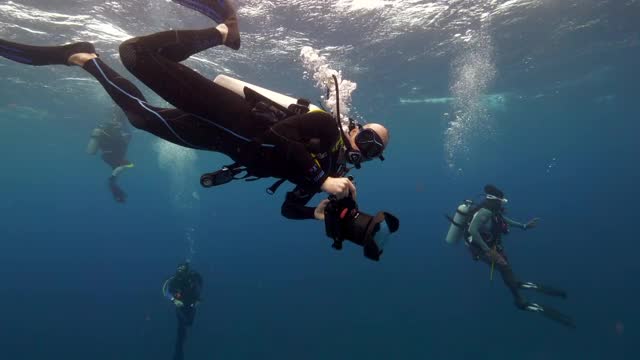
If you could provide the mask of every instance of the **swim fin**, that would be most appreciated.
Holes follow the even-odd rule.
[[[210,18],[217,23],[221,24],[236,14],[236,10],[229,0],[172,0],[173,2],[198,12]]]
[[[560,297],[566,300],[567,296],[565,291],[551,287],[546,285],[536,284],[529,282],[524,282],[520,284],[520,288],[525,289],[530,289],[542,293],[546,295]]]
[[[572,318],[562,313],[555,309],[548,306],[534,303],[527,303],[524,308],[524,310],[534,312],[538,312],[545,317],[549,319],[571,328],[577,328]]]
[[[69,65],[67,61],[71,55],[78,53],[96,53],[93,44],[86,42],[81,42],[58,46],[34,46],[16,43],[0,39],[0,56],[4,57],[10,60],[24,64],[36,66],[53,65]]]

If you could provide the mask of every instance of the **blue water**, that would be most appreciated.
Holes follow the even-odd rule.
[[[520,16],[530,21],[515,30],[506,25],[489,30],[496,75],[478,95],[504,94],[502,105],[477,107],[486,113],[477,129],[466,133],[460,151],[451,156],[446,133],[456,102],[400,101],[455,97],[456,61],[472,51],[457,45],[436,56],[428,50],[455,33],[415,30],[392,41],[367,42],[366,14],[355,11],[353,21],[333,19],[351,31],[343,39],[331,29],[324,38],[319,25],[306,22],[300,3],[273,8],[274,21],[307,36],[316,47],[353,43],[354,49],[329,52],[344,76],[359,84],[352,101],[358,115],[389,124],[392,138],[384,163],[373,162],[355,172],[360,209],[370,213],[386,209],[401,218],[401,229],[392,239],[379,264],[363,258],[361,249],[348,243],[340,253],[332,249],[321,222],[287,220],[279,215],[287,184],[273,197],[263,191],[272,181],[236,182],[214,189],[199,189],[199,175],[229,162],[215,153],[182,153],[173,148],[161,148],[154,136],[135,130],[128,157],[137,165],[120,180],[129,197],[125,205],[114,203],[106,185],[108,166],[84,153],[90,130],[112,113],[109,100],[96,83],[64,78],[90,78],[80,70],[62,67],[33,68],[0,59],[0,275],[0,346],[2,359],[170,359],[175,335],[175,313],[160,291],[162,283],[186,257],[205,278],[203,299],[186,347],[186,359],[637,359],[640,319],[636,304],[640,266],[637,260],[638,155],[640,73],[637,68],[640,50],[637,1],[584,1],[499,16],[502,22]],[[451,213],[462,200],[480,194],[485,183],[496,183],[509,197],[509,215],[521,221],[540,216],[540,227],[524,233],[514,229],[505,242],[508,255],[519,278],[556,285],[570,293],[567,300],[548,299],[532,293],[531,298],[558,308],[576,318],[577,330],[568,330],[537,315],[518,311],[498,276],[490,282],[488,266],[472,261],[463,246],[448,246],[444,240],[448,225],[442,214]],[[302,77],[297,45],[253,67],[251,53],[271,45],[254,45],[270,31],[241,7],[246,17],[247,49],[239,58],[223,59],[223,65],[249,81],[316,99],[323,93]],[[75,30],[3,15],[0,19],[0,38],[39,44],[70,41],[81,36]],[[169,27],[156,17],[143,26],[130,17],[143,11],[125,2],[123,8],[94,8],[91,17],[101,14],[132,36]],[[14,4],[67,14],[82,14],[81,9],[54,2],[41,5],[36,1],[0,1],[0,8]],[[113,56],[118,44],[114,39],[102,39],[103,57],[129,77]],[[563,34],[551,31],[568,22],[574,26],[600,19],[593,28]],[[186,12],[171,13],[172,26],[202,26],[206,19],[181,19]],[[220,65],[192,64],[214,75],[222,71]],[[217,61],[225,50],[213,50],[202,57]],[[23,28],[50,30],[51,34],[32,34]],[[473,60],[472,68],[482,67],[483,58]],[[246,0],[245,10],[260,4]],[[148,1],[163,10],[167,4]]]

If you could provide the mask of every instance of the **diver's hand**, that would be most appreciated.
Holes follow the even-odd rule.
[[[539,218],[534,218],[525,224],[525,230],[531,229],[536,227],[539,220]]]
[[[183,307],[184,305],[185,304],[181,301],[177,299],[173,299],[173,302],[176,307]]]
[[[347,178],[338,178],[328,177],[321,186],[321,190],[332,195],[334,195],[339,199],[347,197],[350,195],[355,201],[356,197],[356,189],[354,184]]]
[[[506,259],[496,250],[495,249],[491,249],[485,253],[490,262],[500,265],[507,265]]]
[[[327,199],[323,199],[315,209],[314,211],[314,215],[315,219],[319,220],[324,221],[325,217],[325,209],[330,200]]]

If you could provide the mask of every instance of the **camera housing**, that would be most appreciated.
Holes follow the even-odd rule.
[[[363,247],[364,256],[371,260],[378,261],[383,252],[384,245],[387,241],[390,234],[396,232],[399,228],[399,220],[392,214],[385,212],[379,212],[373,216],[360,211],[357,204],[352,197],[347,197],[339,200],[332,195],[325,209],[325,227],[326,235],[334,240],[332,247],[338,250],[342,250],[342,244],[345,239]]]

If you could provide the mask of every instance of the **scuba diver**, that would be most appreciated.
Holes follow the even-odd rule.
[[[301,99],[286,107],[274,102],[247,86],[235,91],[205,77],[180,63],[194,54],[221,45],[238,51],[241,43],[236,11],[228,0],[172,0],[176,3],[201,13],[216,22],[217,26],[199,30],[171,30],[129,39],[120,45],[120,58],[125,67],[140,80],[176,108],[159,108],[149,104],[139,89],[104,63],[91,43],[81,42],[58,46],[33,46],[0,40],[0,56],[17,62],[34,66],[57,65],[79,66],[97,79],[116,104],[123,109],[132,125],[173,143],[189,148],[219,152],[229,156],[235,163],[218,171],[203,175],[200,182],[206,187],[220,185],[243,176],[247,180],[270,177],[280,179],[267,190],[272,194],[285,180],[295,184],[293,191],[288,192],[281,209],[282,215],[290,219],[322,219],[328,201],[324,200],[315,207],[306,206],[315,194],[324,192],[339,199],[356,196],[356,186],[345,176],[349,163],[358,168],[364,162],[375,159],[382,159],[389,140],[388,130],[382,125],[373,123],[361,125],[350,119],[349,129],[345,132],[340,122],[339,109],[335,117]]]
[[[184,344],[186,340],[187,330],[193,324],[196,312],[196,308],[200,301],[203,282],[201,275],[197,272],[191,269],[189,263],[187,262],[178,265],[175,274],[164,282],[162,290],[165,297],[167,298],[175,305],[178,324],[177,329],[177,335],[173,360],[181,360],[184,358]]]
[[[131,133],[127,131],[124,120],[115,112],[113,118],[92,130],[89,142],[87,146],[87,153],[94,156],[100,150],[102,154],[101,157],[104,162],[112,168],[111,175],[108,180],[109,188],[116,202],[125,203],[127,195],[118,185],[116,181],[118,175],[127,169],[135,167],[132,163],[126,159],[126,154],[131,138]]]
[[[451,244],[463,239],[468,247],[474,260],[480,260],[491,266],[492,275],[494,267],[499,271],[504,283],[512,293],[517,307],[522,310],[538,313],[550,319],[569,327],[576,327],[572,319],[549,306],[527,301],[521,294],[521,290],[533,290],[539,293],[565,299],[567,295],[564,291],[548,286],[530,282],[522,282],[517,279],[506,256],[502,242],[503,236],[508,234],[511,226],[525,230],[531,229],[537,226],[538,219],[535,218],[524,224],[513,220],[505,216],[505,204],[508,202],[502,191],[493,185],[486,185],[484,189],[485,193],[485,200],[477,206],[468,200],[463,204],[459,206],[453,218],[447,216],[451,224],[446,241]]]

